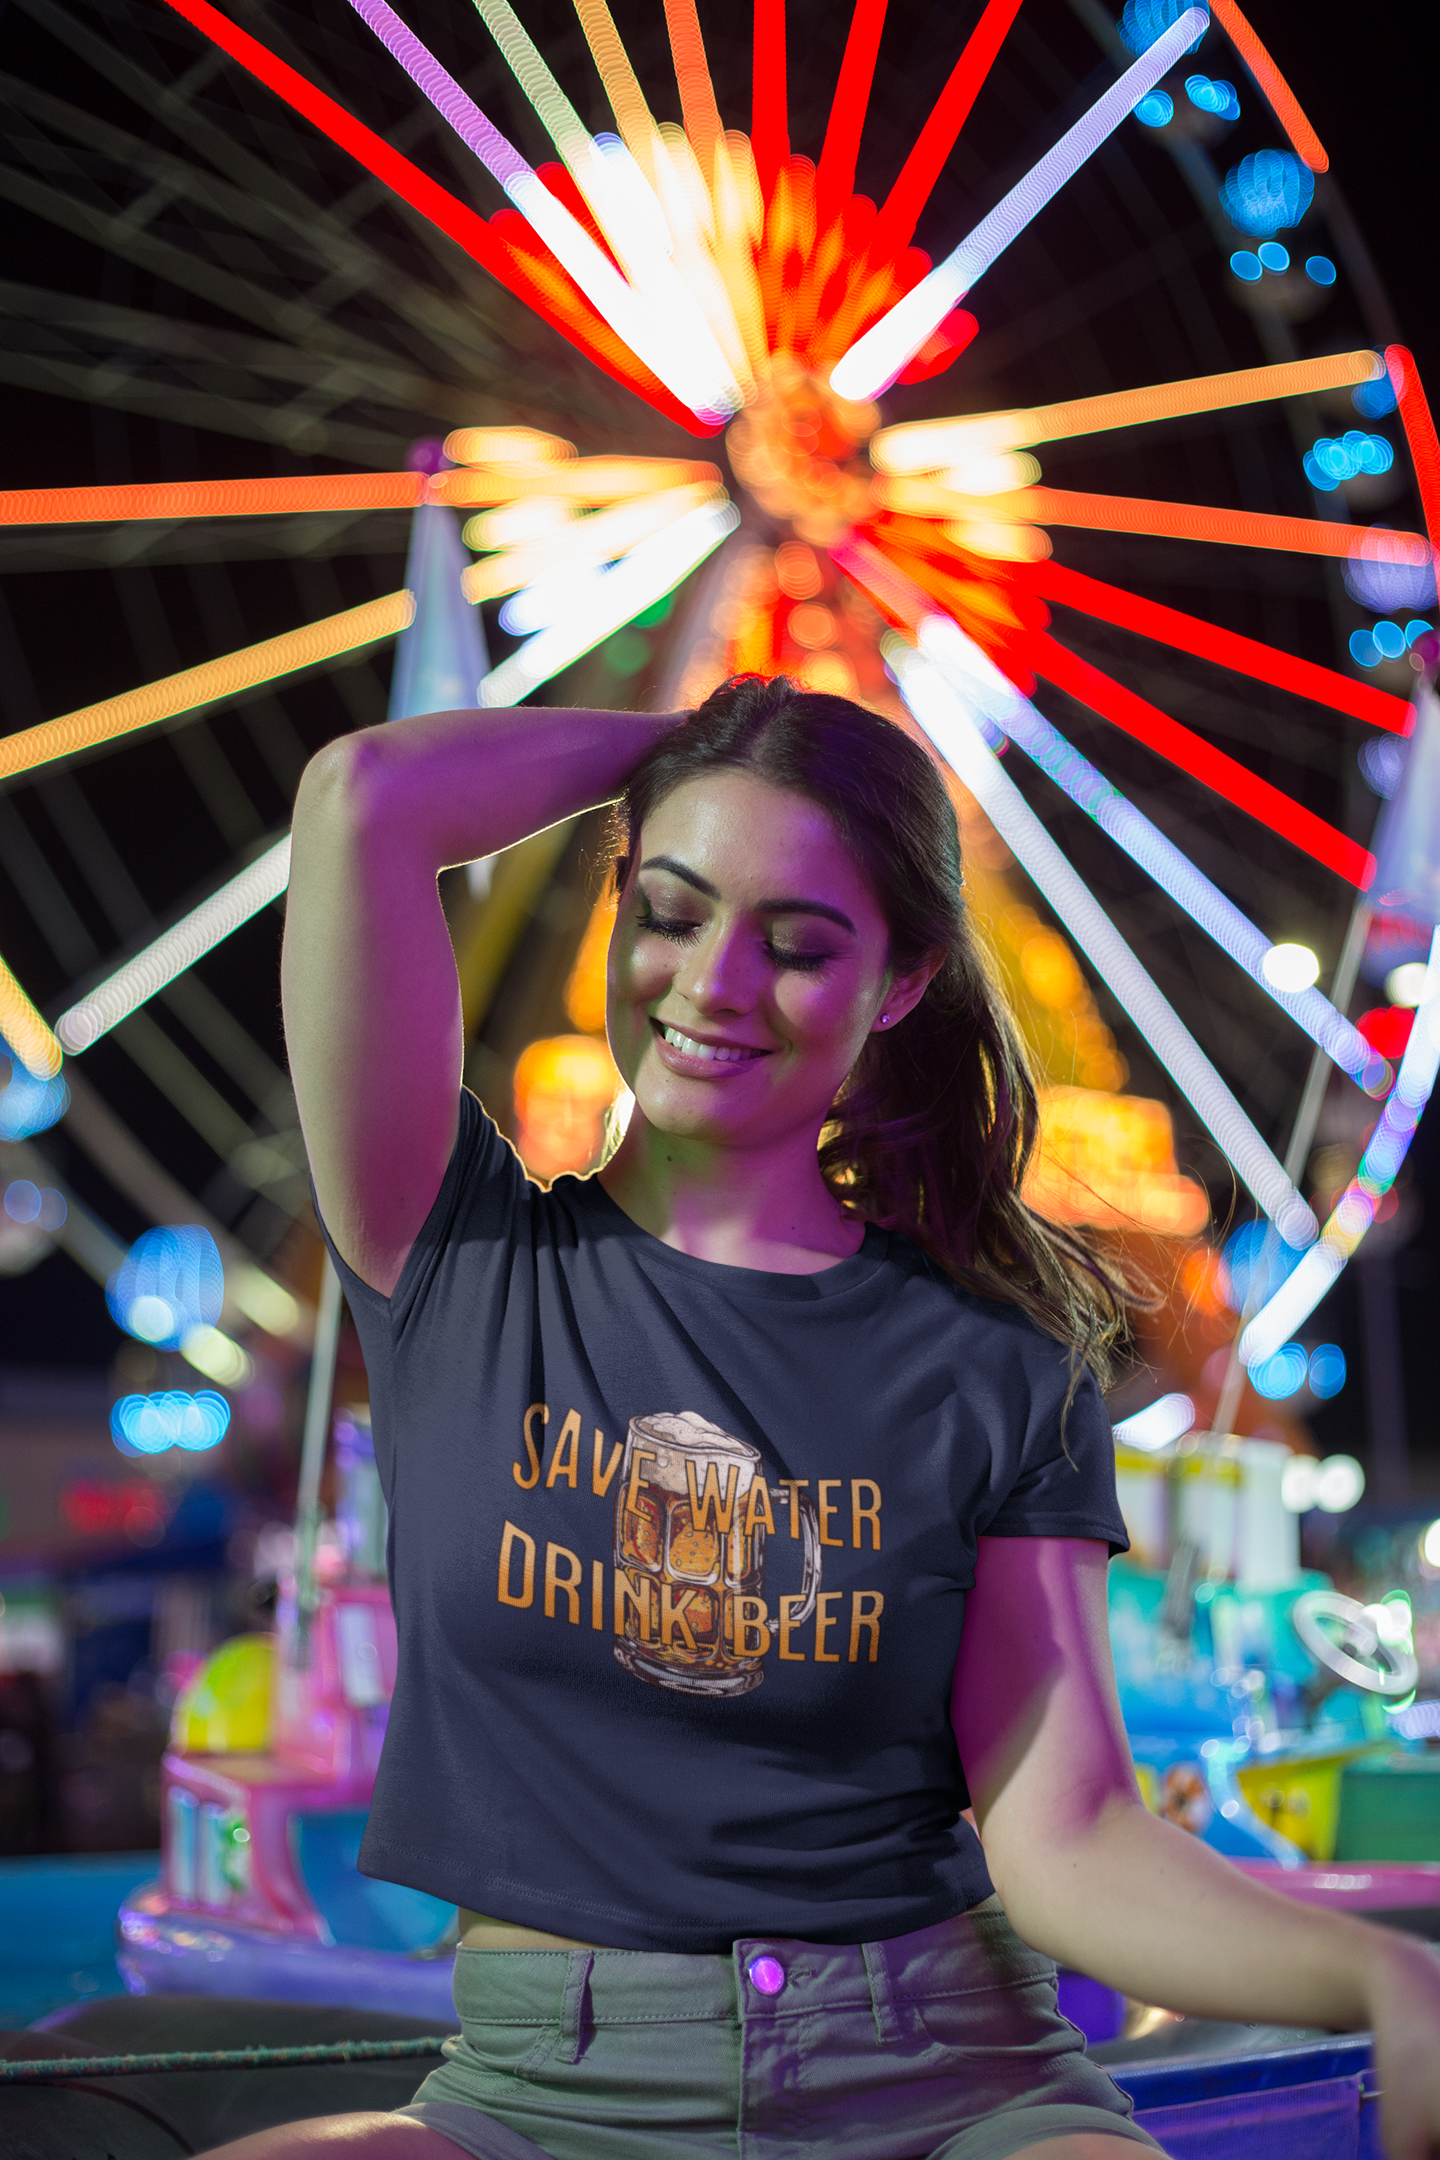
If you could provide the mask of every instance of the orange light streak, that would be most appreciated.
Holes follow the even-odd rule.
[[[49,1080],[60,1070],[64,1055],[60,1043],[7,965],[0,956],[0,1035],[22,1065],[37,1078]]]
[[[1036,673],[1078,700],[1362,890],[1374,882],[1375,858],[1363,847],[1213,745],[1045,634],[1033,640],[1027,650]]]
[[[716,226],[714,260],[740,335],[751,379],[762,382],[768,373],[769,353],[764,308],[756,266],[754,244],[763,232],[763,202],[751,147],[744,135],[727,130],[716,153],[713,197]]]
[[[1234,0],[1208,0],[1302,162],[1312,171],[1323,174],[1329,168],[1328,156],[1294,94],[1264,44]]]
[[[1394,344],[1386,349],[1385,362],[1395,394],[1416,476],[1432,549],[1440,545],[1440,451],[1435,424],[1411,351]]]
[[[5,778],[226,699],[283,675],[326,662],[398,633],[414,618],[414,599],[402,590],[209,661],[166,678],[0,739],[0,778]]]
[[[577,454],[575,445],[563,438],[523,426],[462,427],[451,432],[444,440],[445,455],[457,464],[503,464],[511,466],[533,465],[549,471],[558,460],[574,460]]]
[[[1029,670],[1028,635],[1014,619],[1007,620],[990,601],[989,590],[953,567],[940,566],[932,557],[909,551],[890,541],[885,550],[892,564],[952,617],[1027,696],[1034,688],[1034,679]]]
[[[707,184],[712,176],[715,152],[723,131],[694,0],[665,0],[665,12],[685,128]]]
[[[1055,525],[1272,549],[1311,555],[1346,558],[1359,554],[1371,528],[1277,515],[1034,487],[984,497],[964,497],[930,480],[881,476],[872,484],[872,496],[879,506],[909,514],[951,519]],[[1431,560],[1431,548],[1418,535],[1386,532],[1385,538],[1405,548],[1407,559],[1416,565]]]
[[[895,472],[930,470],[988,450],[1013,448],[1274,399],[1314,393],[1376,379],[1383,365],[1371,348],[1356,351],[1215,374],[1026,409],[1013,409],[949,420],[911,422],[879,431],[871,445],[872,460],[879,470]]]
[[[430,498],[458,508],[487,506],[537,496],[585,503],[602,504],[701,481],[718,488],[722,477],[714,464],[696,461],[616,457],[579,458],[542,467],[534,465],[457,468],[434,476]]]
[[[870,95],[887,0],[854,0],[854,8],[817,171],[817,216],[822,227],[838,216],[853,191],[859,143]]]
[[[575,0],[576,10],[622,138],[646,176],[654,183],[655,174],[653,146],[656,132],[654,120],[605,0]]]
[[[413,507],[425,499],[427,476],[417,472],[397,472],[6,491],[0,492],[0,525],[159,520]]]

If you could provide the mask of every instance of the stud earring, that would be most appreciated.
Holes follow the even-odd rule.
[[[889,1017],[888,1013],[883,1013],[880,1017],[880,1023],[883,1027],[889,1024]]]

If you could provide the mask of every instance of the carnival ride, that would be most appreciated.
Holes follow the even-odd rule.
[[[1431,834],[1413,832],[1403,789],[1373,850],[1364,843],[1355,736],[1371,776],[1434,752],[1437,715],[1417,670],[1433,596],[1440,456],[1424,395],[1308,121],[1234,1],[1129,0],[1118,24],[1084,0],[1038,33],[1012,0],[987,0],[922,128],[898,146],[896,69],[881,67],[883,0],[857,0],[814,162],[790,151],[784,6],[756,5],[750,134],[723,124],[737,87],[732,43],[713,72],[691,0],[664,12],[682,120],[658,120],[603,0],[575,1],[615,128],[590,129],[504,0],[476,4],[524,99],[511,132],[544,131],[560,162],[527,161],[428,47],[383,0],[354,6],[455,140],[441,150],[468,193],[483,167],[509,204],[484,217],[355,113],[389,107],[373,51],[287,17],[261,39],[203,0],[145,10],[150,62],[112,55],[119,95],[154,105],[166,144],[96,122],[93,159],[143,172],[152,194],[250,236],[218,269],[111,207],[84,228],[172,284],[267,330],[268,342],[112,307],[113,330],[143,361],[84,383],[132,413],[175,397],[195,421],[285,444],[287,458],[376,468],[17,490],[0,499],[17,563],[153,563],[358,548],[364,520],[413,516],[405,583],[7,735],[0,775],[29,787],[64,764],[165,733],[222,835],[243,833],[216,715],[334,667],[400,638],[389,712],[522,701],[555,680],[673,708],[747,667],[862,699],[933,742],[955,786],[974,898],[1040,1047],[1051,1133],[1146,1124],[1122,1094],[1127,1061],[1155,1093],[1183,1103],[1185,1157],[1244,1185],[1288,1271],[1244,1313],[1197,1473],[1207,1491],[1274,1477],[1228,1441],[1246,1368],[1283,1352],[1383,1207],[1440,1064],[1440,968],[1429,968],[1405,1042],[1381,1048],[1347,1018],[1358,969],[1425,961],[1437,913]],[[429,1911],[328,1919],[305,1823],[362,1809],[384,1702],[388,1606],[352,1553],[327,1585],[315,1572],[336,1286],[307,1307],[251,1249],[297,1204],[294,1123],[277,1070],[197,975],[284,893],[289,839],[251,805],[239,863],[167,926],[137,930],[115,966],[58,931],[0,978],[0,1026],[14,1056],[10,1159],[70,1211],[58,1233],[92,1273],[116,1277],[126,1248],[26,1143],[58,1116],[132,1206],[160,1224],[208,1222],[224,1266],[224,1304],[161,1335],[219,1388],[243,1388],[256,1335],[316,1344],[297,1568],[275,1679],[293,1692],[273,1750],[177,1749],[168,1769],[167,1884],[126,1910],[137,1985],[189,1984],[258,1939],[294,1970],[347,1946],[436,1979],[444,1928]],[[1194,1636],[1197,1535],[1186,1529],[1132,1598],[1131,1724],[1157,1798],[1222,1844],[1289,1862],[1275,1826],[1321,1753],[1378,1741],[1384,1728],[1267,1722],[1256,1698],[1314,1685],[1328,1633],[1297,1654],[1289,1612],[1322,1584],[1256,1578],[1212,1539],[1205,1565],[1269,1607],[1238,1664],[1214,1639],[1228,1593]],[[1178,1165],[1165,1124],[1098,1204],[1084,1144],[1041,1160],[1054,1211],[1180,1237],[1203,1229],[1207,1195]],[[210,1139],[230,1213],[200,1211],[84,1076],[118,1045]],[[462,289],[433,294],[300,184],[350,159],[404,207],[407,233]],[[1372,1130],[1318,1223],[1302,1184],[1331,1068]],[[233,269],[268,251],[322,259],[349,298],[364,288],[365,331]],[[572,1024],[594,1044],[593,966],[604,939],[598,904],[568,987]],[[109,45],[50,0],[25,5],[91,69],[112,65]],[[450,369],[448,384],[376,353],[378,309]],[[47,144],[80,138],[83,114],[47,92],[20,98]],[[525,883],[473,865],[466,898],[491,925]],[[1407,454],[1419,502],[1409,530],[1351,520],[1400,497]],[[33,294],[11,303],[74,339],[81,310]],[[1260,1745],[1266,1731],[1304,1738],[1289,1783]],[[879,202],[856,190],[862,156],[900,169]],[[60,189],[12,177],[11,195],[61,217]],[[197,1048],[248,1098],[249,1118],[196,1067]],[[552,40],[576,96],[581,57],[556,19]],[[159,52],[185,50],[198,75],[173,88]],[[1347,642],[1359,674],[1300,655]],[[1126,332],[1103,353],[1093,325],[1121,309]],[[926,216],[947,250],[935,263],[912,242]],[[1331,954],[1328,997],[1296,946]],[[316,86],[326,63],[352,84],[346,103]],[[515,647],[490,667],[480,617]],[[266,385],[304,383],[281,421]],[[30,380],[63,380],[52,340]],[[509,298],[475,302],[474,264]],[[349,673],[352,718],[380,715]],[[531,900],[557,855],[528,859]],[[398,454],[436,416],[449,432]],[[889,139],[866,153],[867,108]]]

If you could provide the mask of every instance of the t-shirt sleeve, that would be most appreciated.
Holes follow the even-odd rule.
[[[316,1215],[357,1328],[373,1388],[388,1365],[396,1336],[431,1292],[462,1227],[504,1242],[512,1235],[516,1211],[528,1184],[515,1152],[470,1090],[461,1090],[456,1141],[438,1194],[409,1254],[395,1289],[388,1297],[363,1281],[340,1255],[316,1204]]]
[[[1014,1480],[991,1518],[977,1525],[981,1536],[1050,1536],[1104,1539],[1114,1554],[1129,1551],[1129,1542],[1117,1500],[1111,1424],[1097,1382],[1087,1368],[1066,1410],[1063,1398],[1068,1378],[1062,1362],[1057,1386],[1037,1386]]]

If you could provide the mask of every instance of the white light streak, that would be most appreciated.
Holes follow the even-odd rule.
[[[486,676],[479,687],[478,703],[483,707],[513,705],[673,589],[740,524],[739,511],[729,502],[695,509],[633,548],[586,590],[580,607],[570,619],[539,632]]]
[[[218,1385],[233,1388],[245,1385],[254,1375],[253,1361],[244,1349],[217,1327],[200,1325],[189,1329],[180,1343],[180,1353],[195,1368]]]
[[[858,401],[873,399],[885,389],[985,271],[1205,30],[1210,19],[1204,8],[1192,7],[1171,25],[954,250],[857,341],[831,371],[830,385],[838,396]]]
[[[985,743],[962,693],[952,686],[935,662],[891,636],[883,646],[909,710],[969,790],[1141,1032],[1261,1208],[1292,1246],[1307,1247],[1317,1235],[1315,1218],[1228,1087]]]
[[[462,590],[473,603],[520,591],[553,566],[574,561],[613,561],[637,543],[693,508],[722,503],[727,499],[713,482],[697,482],[644,494],[565,522],[551,533],[523,541],[483,562],[471,564],[462,574]],[[472,538],[466,528],[467,545],[489,544]]]
[[[78,1055],[287,889],[291,842],[288,834],[68,1010],[57,1021],[56,1034],[67,1051]]]
[[[612,136],[603,145],[591,136],[507,0],[475,0],[475,5],[564,160],[635,290],[650,304],[653,328],[663,325],[672,365],[702,370],[706,385],[697,394],[723,397],[732,411],[741,403],[741,389],[692,292],[672,261],[673,239],[656,194],[625,144]]]
[[[1118,1444],[1148,1452],[1159,1450],[1193,1429],[1196,1409],[1191,1398],[1179,1392],[1167,1394],[1113,1427],[1113,1439]]]
[[[1323,1050],[1358,1083],[1377,1083],[1385,1065],[1353,1025],[1313,985],[1317,961],[1304,987],[1293,987],[1295,946],[1274,945],[1156,826],[1091,765],[948,616],[927,617],[919,627],[921,648],[937,663],[973,710],[1008,736],[1122,848]]]
[[[576,284],[626,344],[700,418],[713,421],[727,419],[741,402],[729,370],[717,376],[706,364],[703,341],[698,349],[682,335],[683,320],[655,306],[629,282],[591,236],[384,0],[352,0],[352,4],[418,85],[424,95],[497,180]]]
[[[303,1342],[306,1338],[305,1316],[298,1301],[280,1284],[253,1265],[232,1261],[226,1267],[226,1297],[249,1321],[277,1339],[292,1337]]]
[[[1245,1366],[1261,1364],[1297,1332],[1333,1285],[1375,1219],[1378,1204],[1393,1185],[1440,1070],[1440,932],[1436,930],[1429,959],[1428,982],[1433,985],[1418,1009],[1396,1080],[1354,1177],[1337,1203],[1318,1240],[1241,1333],[1238,1349]]]

